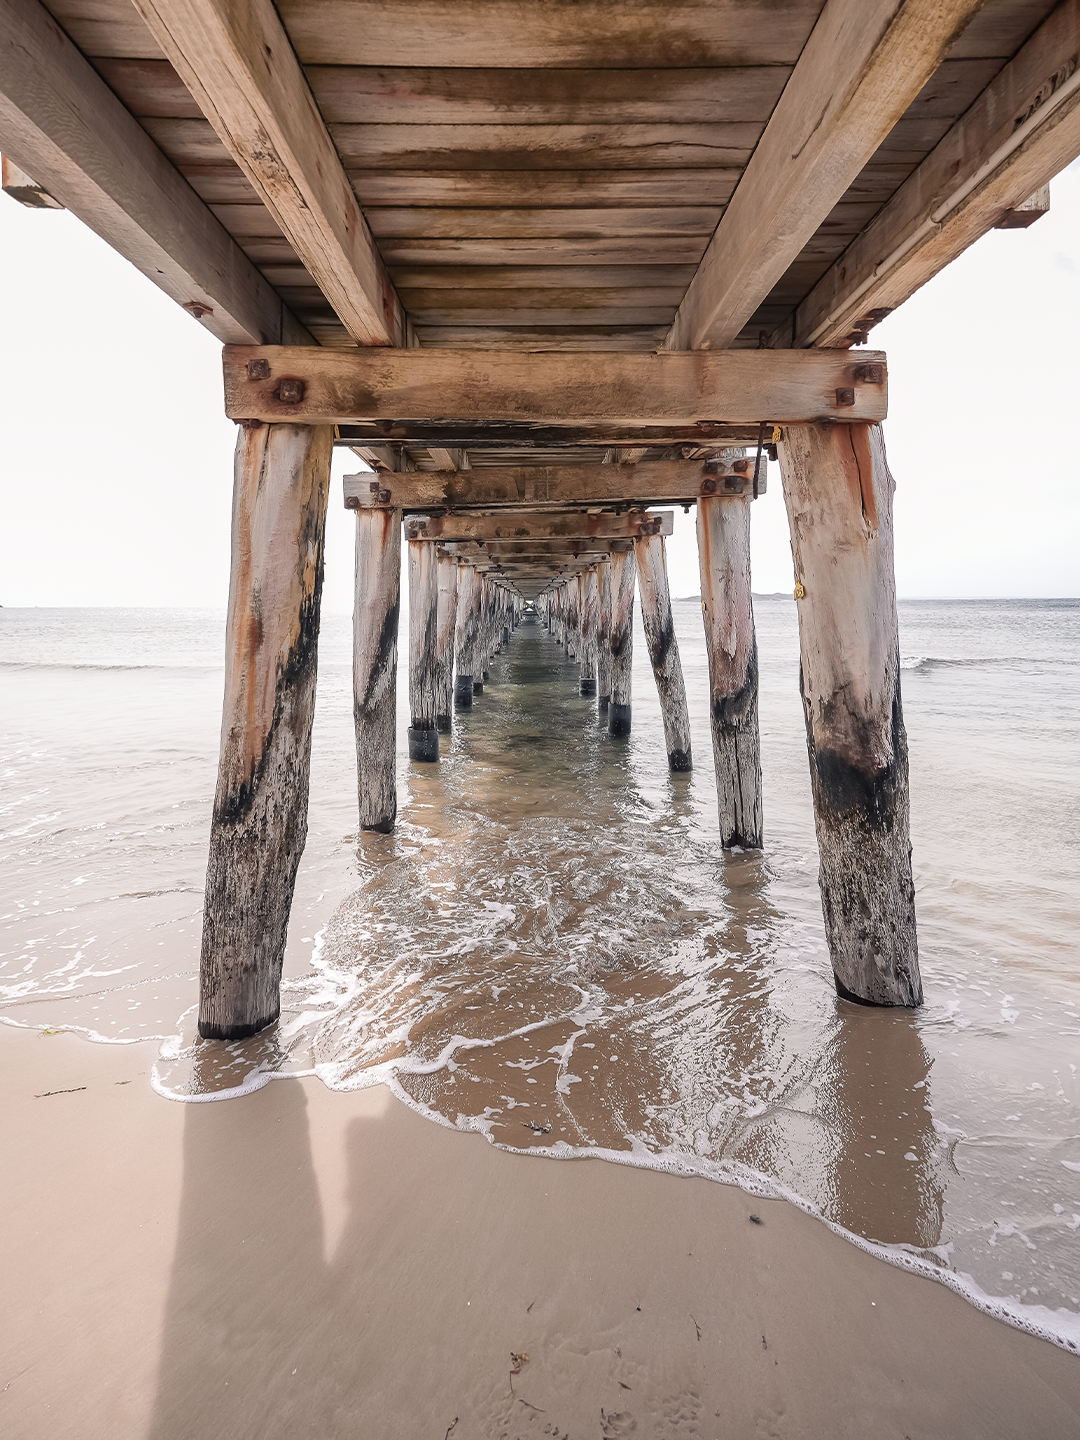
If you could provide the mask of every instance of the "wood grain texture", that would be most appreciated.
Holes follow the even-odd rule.
[[[639,595],[646,641],[660,701],[669,766],[674,772],[692,770],[692,749],[687,701],[678,643],[675,635],[666,565],[664,537],[658,535],[636,540],[634,544]]]
[[[242,8],[221,0],[133,0],[137,9],[234,160],[241,167],[351,337],[362,345],[405,344],[405,318],[360,207],[271,0],[249,0]]]
[[[528,71],[543,68],[591,69],[795,64],[820,7],[820,0],[772,0],[768,23],[763,25],[759,9],[736,0],[686,0],[674,6],[667,0],[547,0],[541,4],[522,4],[517,0],[281,0],[279,7],[293,45],[304,64],[413,65],[476,68],[512,66]]]
[[[438,608],[438,582],[437,555],[435,547],[418,541],[408,541],[409,605],[409,686],[411,723],[410,734],[410,752],[413,748],[413,731],[427,736],[436,730],[438,683],[436,652]],[[438,756],[437,742],[434,759]],[[412,758],[425,758],[417,754]]]
[[[631,733],[632,709],[633,616],[636,587],[636,561],[634,547],[625,551],[613,553],[610,559],[611,571],[611,612],[609,638],[611,692],[608,710],[608,733],[623,736]]]
[[[915,1007],[922,1002],[909,837],[908,754],[901,699],[893,545],[893,480],[887,465],[880,426],[851,428],[809,427],[786,429],[779,450],[796,577],[806,594],[799,602],[801,681],[820,862],[819,880],[826,930],[839,995],[868,1004]]]
[[[648,505],[668,502],[689,503],[719,482],[708,461],[647,461],[630,467],[595,464],[499,466],[476,468],[468,472],[415,472],[383,476],[379,486],[386,499],[371,491],[371,475],[344,476],[346,503],[362,508],[392,504],[410,513],[439,508],[501,510],[520,515],[523,507],[535,507],[538,518],[571,505],[627,505],[630,531],[637,531],[656,522],[633,521],[633,512]],[[446,521],[452,527],[463,521],[460,515]],[[659,533],[667,533],[663,523]]]
[[[437,560],[438,597],[436,648],[436,728],[443,734],[453,730],[455,647],[459,565],[451,555],[439,554]]]
[[[295,877],[306,839],[311,732],[314,709],[326,515],[333,436],[330,427],[277,426],[240,429],[237,442],[232,515],[232,547],[221,746],[205,887],[200,973],[199,1034],[224,1040],[254,1034],[277,1018],[280,1008],[279,986]]]
[[[598,579],[596,566],[591,567],[576,580],[579,588],[580,641],[579,689],[583,696],[597,695],[597,642],[599,599]]]
[[[459,566],[457,605],[455,628],[455,646],[457,669],[455,684],[455,709],[471,709],[473,697],[473,672],[475,645],[475,608],[478,579],[474,568],[469,565]]]
[[[35,0],[1,0],[0,18],[0,131],[5,151],[67,208],[224,343],[279,342],[310,343],[310,337],[222,225],[78,51],[49,13]]]
[[[396,770],[396,708],[401,556],[401,511],[382,509],[356,513],[355,584],[353,627],[353,705],[357,758],[359,817],[360,829],[389,833],[393,829],[397,811]]]
[[[963,115],[799,305],[791,323],[777,328],[776,343],[827,346],[846,343],[853,332],[864,333],[979,238],[1080,154],[1080,91],[1055,109],[1057,92],[1074,74],[1080,50],[1080,0],[1065,0]],[[1033,133],[988,172],[952,209],[940,213],[949,200],[975,179],[1030,115]]]
[[[696,517],[702,608],[710,682],[710,717],[721,842],[724,848],[760,849],[763,844],[762,787],[758,709],[758,663],[751,590],[750,555],[750,499],[712,498],[699,499]]]
[[[508,542],[633,538],[642,533],[642,527],[658,527],[657,532],[667,537],[673,533],[674,511],[634,511],[621,514],[576,511],[564,514],[522,512],[517,514],[452,514],[432,517],[410,516],[406,523],[409,537],[445,542]]]
[[[832,0],[825,6],[687,292],[666,342],[671,349],[720,349],[730,345],[917,96],[982,0]]]
[[[546,354],[408,349],[362,349],[348,353],[314,349],[228,346],[223,353],[227,415],[233,419],[286,420],[305,423],[344,423],[416,417],[428,420],[525,421],[566,428],[592,422],[631,424],[771,421],[788,425],[827,417],[846,423],[883,419],[887,411],[887,373],[884,353],[867,351],[853,358],[845,352],[760,350],[704,354]],[[302,379],[303,397],[294,404],[279,397],[282,376]],[[872,361],[881,366],[879,384],[857,380],[854,368]],[[270,372],[269,378],[249,378],[249,364],[264,359]],[[838,404],[837,389],[851,389],[854,404]]]
[[[738,169],[724,169],[713,194],[703,172],[695,172],[695,183],[670,172],[654,172],[659,178],[624,176],[617,172],[502,172],[486,176],[471,172],[423,173],[414,180],[399,174],[349,172],[358,193],[382,198],[368,200],[370,224],[375,237],[479,239],[506,237],[593,240],[622,237],[691,236],[707,242],[738,179]]]
[[[611,697],[611,657],[610,646],[612,598],[610,561],[606,559],[598,563],[598,605],[596,638],[597,660],[597,685],[598,705],[600,712],[606,712]]]

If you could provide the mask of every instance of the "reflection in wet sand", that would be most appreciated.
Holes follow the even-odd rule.
[[[498,1145],[568,1155],[586,1148],[625,1153],[646,1164],[685,1160],[719,1178],[778,1182],[850,1232],[974,1274],[999,1295],[997,1237],[1013,1233],[985,1214],[1000,1203],[1000,1176],[973,1198],[956,1164],[968,1132],[931,1114],[929,1037],[955,1030],[934,996],[921,1016],[849,1005],[834,996],[810,870],[779,845],[763,853],[723,854],[717,843],[710,777],[669,774],[657,724],[637,723],[630,740],[609,737],[553,638],[527,622],[495,663],[482,699],[462,717],[441,765],[410,768],[408,801],[394,835],[363,834],[357,840],[361,883],[319,935],[311,973],[286,983],[281,1024],[258,1039],[227,1047],[186,1037],[159,1068],[163,1090],[210,1094],[313,1067],[332,1086],[352,1087],[390,1078],[407,1101],[449,1124],[485,1130]],[[1051,1303],[1073,1304],[1076,1264],[1042,1274],[1039,1255],[1011,1247],[1009,1281]],[[1059,1202],[1050,1223],[1063,1244],[1069,1211]]]

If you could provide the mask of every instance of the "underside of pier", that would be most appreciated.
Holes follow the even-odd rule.
[[[777,459],[794,551],[807,740],[821,863],[822,905],[839,995],[871,1005],[920,1004],[892,553],[892,480],[885,457],[888,359],[867,346],[874,326],[990,228],[1027,226],[1047,210],[1049,180],[1080,153],[1080,0],[278,0],[0,0],[0,134],[6,191],[24,204],[68,207],[224,343],[225,411],[238,423],[225,713],[204,919],[200,1029],[208,1037],[248,1035],[273,1021],[295,872],[303,849],[330,460],[335,446],[358,457],[343,500],[356,514],[355,704],[360,825],[388,831],[396,818],[394,730],[402,540],[409,584],[410,757],[432,764],[455,713],[483,693],[487,664],[531,604],[580,665],[580,685],[619,736],[632,726],[629,657],[636,594],[658,689],[671,771],[692,768],[691,735],[664,560],[674,505],[696,508],[721,847],[764,845],[748,526]],[[958,346],[941,343],[942,399]]]

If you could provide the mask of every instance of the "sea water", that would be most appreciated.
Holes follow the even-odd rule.
[[[1080,601],[913,601],[900,603],[903,698],[910,743],[912,839],[925,1004],[918,1013],[860,1008],[836,998],[824,938],[798,673],[797,611],[789,597],[757,597],[766,847],[762,854],[721,852],[708,724],[706,659],[697,598],[673,606],[694,732],[694,773],[668,773],[659,711],[639,622],[635,634],[633,735],[609,738],[594,701],[578,697],[576,666],[539,622],[528,618],[493,664],[491,682],[443,744],[439,766],[411,765],[399,749],[399,825],[392,836],[357,833],[348,617],[323,617],[308,840],[292,912],[280,1024],[241,1045],[199,1041],[194,1030],[201,904],[220,722],[224,615],[203,611],[1,609],[0,1019],[113,1043],[155,1042],[157,1090],[174,1099],[220,1099],[282,1075],[315,1072],[333,1089],[388,1082],[402,1100],[434,1119],[552,1159],[587,1154],[742,1184],[755,1193],[784,1195],[887,1258],[939,1276],[988,1308],[1077,1347],[1080,1332]]]

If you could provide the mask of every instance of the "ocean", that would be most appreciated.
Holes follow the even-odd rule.
[[[194,1030],[201,906],[223,687],[224,614],[198,610],[0,610],[0,862],[0,1020],[42,1032],[75,1031],[91,1042],[152,1044],[161,1101],[226,1098],[282,1075],[314,1072],[332,1089],[383,1082],[428,1118],[555,1160],[586,1154],[739,1184],[756,1194],[781,1194],[890,1260],[941,1278],[985,1308],[1076,1348],[1080,1337],[1080,600],[905,601],[899,606],[903,696],[910,745],[912,837],[925,1006],[916,1013],[864,1009],[837,1000],[825,947],[798,676],[797,607],[788,597],[757,596],[766,849],[760,855],[719,850],[707,708],[707,667],[697,598],[674,603],[694,738],[695,771],[671,776],[640,621],[635,640],[633,735],[613,740],[576,684],[576,666],[538,623],[527,619],[492,666],[492,682],[444,743],[439,767],[409,765],[399,692],[399,826],[391,837],[357,833],[349,616],[323,616],[308,839],[291,920],[281,1023],[251,1041],[227,1046],[198,1040]]]

